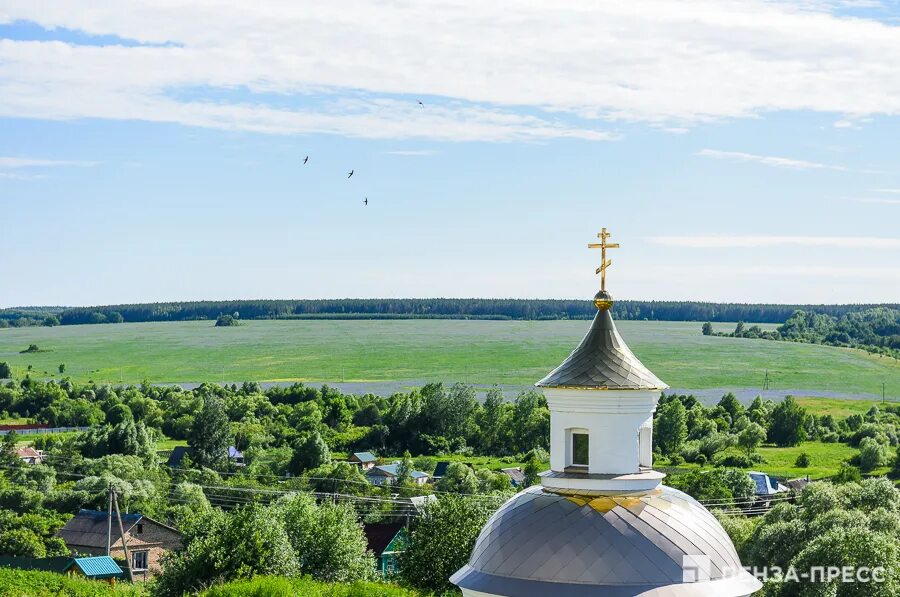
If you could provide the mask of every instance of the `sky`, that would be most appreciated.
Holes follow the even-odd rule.
[[[874,0],[688,0],[527,2],[295,1],[114,0],[86,3],[0,0],[0,252],[6,265],[0,280],[0,307],[256,298],[426,297],[590,298],[598,288],[599,252],[586,249],[603,226],[613,233],[607,287],[615,298],[795,303],[900,302],[900,3]]]

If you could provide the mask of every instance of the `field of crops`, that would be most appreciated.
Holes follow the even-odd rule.
[[[80,381],[129,382],[270,381],[407,381],[413,384],[428,381],[464,381],[475,384],[531,384],[557,365],[575,346],[589,325],[588,321],[481,321],[441,320],[345,321],[301,320],[245,320],[240,326],[216,328],[208,321],[18,328],[0,329],[0,361],[8,361],[21,376],[30,364],[34,377],[58,376],[58,365],[65,364],[65,373]],[[888,397],[900,397],[900,363],[892,358],[870,356],[860,351],[795,343],[703,336],[698,323],[680,322],[618,321],[619,331],[640,359],[673,388],[761,388],[767,369],[771,389],[796,389],[805,396],[817,391],[879,395],[884,381]],[[22,353],[30,344],[37,344],[41,352]],[[732,324],[717,324],[717,329],[733,329]]]

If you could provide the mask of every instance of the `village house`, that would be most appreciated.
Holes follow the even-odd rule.
[[[42,464],[44,456],[43,451],[34,448],[30,446],[16,447],[16,455],[24,462],[29,465]]]
[[[370,470],[376,465],[377,459],[375,455],[370,452],[356,452],[351,454],[348,460],[349,463],[359,466],[364,471]]]
[[[146,580],[153,577],[160,569],[159,561],[166,553],[182,548],[182,537],[180,531],[137,513],[122,514],[122,524],[125,531],[125,538],[129,552],[133,576],[135,580]],[[56,534],[63,539],[69,549],[76,554],[106,555],[107,549],[108,531],[111,545],[109,555],[120,560],[126,560],[117,518],[113,516],[111,531],[109,531],[107,511],[81,510]]]
[[[398,556],[403,550],[406,539],[406,531],[402,523],[372,523],[363,525],[366,538],[368,550],[372,552],[376,560],[376,569],[382,577],[390,576],[398,570]]]
[[[177,446],[172,449],[167,460],[167,466],[171,468],[182,468],[184,457],[192,457],[193,449],[186,446]],[[245,465],[243,453],[233,446],[228,447],[228,460],[233,464],[240,467]]]
[[[365,473],[367,480],[374,485],[380,486],[385,485],[391,485],[395,483],[398,476],[399,463],[392,463],[394,464],[374,466]],[[411,470],[410,475],[413,482],[417,485],[424,485],[430,478],[428,474],[421,471]]]

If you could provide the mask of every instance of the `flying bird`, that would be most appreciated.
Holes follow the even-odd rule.
[[[364,205],[366,205],[367,207],[368,201],[367,196],[364,201]]]
[[[303,162],[303,164],[306,164],[308,162],[309,158],[308,154],[304,159]]]
[[[348,175],[347,178],[349,179],[354,174],[354,170],[351,169],[351,170]]]

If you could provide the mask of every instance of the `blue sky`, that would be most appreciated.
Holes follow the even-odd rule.
[[[617,298],[759,302],[900,302],[900,34],[899,9],[877,2],[650,1],[638,12],[619,3],[572,2],[565,11],[452,2],[427,10],[410,1],[381,5],[355,0],[337,7],[262,2],[221,4],[129,0],[97,8],[0,1],[0,251],[12,265],[0,281],[0,306],[47,304],[73,305],[193,299],[448,296],[587,298],[597,289],[597,255],[584,247],[604,225],[623,246],[613,253],[608,285]]]

